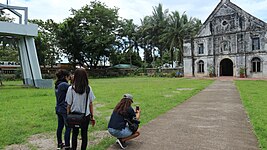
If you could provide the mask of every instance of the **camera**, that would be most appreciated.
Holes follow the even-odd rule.
[[[139,110],[139,106],[136,106],[136,111]]]

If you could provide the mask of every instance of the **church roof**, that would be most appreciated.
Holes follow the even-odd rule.
[[[216,7],[205,21],[199,31],[197,35],[197,36],[201,36],[202,31],[205,30],[206,27],[210,25],[208,24],[216,17],[223,16],[231,14],[237,13],[241,16],[245,17],[245,19],[250,19],[259,26],[265,28],[267,27],[267,24],[263,21],[253,16],[247,12],[240,8],[240,7],[233,3],[229,0],[221,0]]]

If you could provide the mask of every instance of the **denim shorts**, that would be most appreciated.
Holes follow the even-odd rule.
[[[132,135],[132,131],[130,130],[128,126],[124,128],[125,129],[119,130],[111,128],[108,128],[109,133],[113,136],[117,138],[121,138],[130,137],[128,136]]]

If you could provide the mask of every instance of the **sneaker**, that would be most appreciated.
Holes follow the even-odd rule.
[[[65,147],[64,143],[60,143],[62,144],[58,144],[57,150],[60,150],[64,148],[62,147]]]
[[[64,150],[72,150],[69,146],[64,148],[66,149]]]
[[[118,143],[119,145],[122,149],[125,149],[127,146],[126,147],[125,142],[121,142],[118,138],[116,141],[117,145]]]

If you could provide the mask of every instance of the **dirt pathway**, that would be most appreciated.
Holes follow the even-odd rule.
[[[5,148],[5,150],[30,150],[34,149],[41,150],[54,150],[57,148],[56,139],[55,133],[46,133],[42,134],[32,135],[30,138],[29,137],[27,143],[23,144],[18,144],[10,145]],[[99,144],[103,138],[110,137],[110,134],[106,131],[97,131],[93,133],[89,133],[89,146],[91,146]],[[81,142],[81,138],[79,136],[78,141],[78,145],[77,149],[80,149]]]

